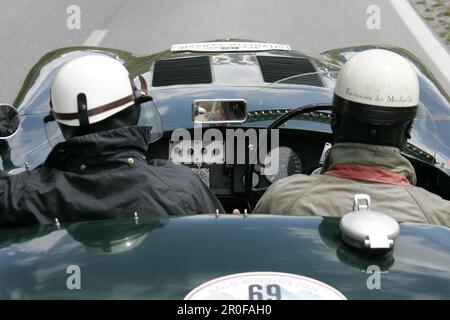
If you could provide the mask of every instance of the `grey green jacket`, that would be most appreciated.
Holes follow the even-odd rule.
[[[371,210],[388,214],[400,222],[412,222],[434,224],[450,227],[450,202],[422,188],[416,186],[416,177],[414,169],[410,162],[402,156],[397,148],[353,143],[340,143],[332,147],[321,174],[308,176],[299,174],[282,179],[270,187],[259,201],[254,211],[256,213],[264,213],[294,215],[310,215],[340,217],[353,210],[355,194],[368,194],[371,198]],[[394,184],[344,178],[331,175],[330,168],[338,164],[350,164],[370,166],[403,178],[407,182],[403,184]]]

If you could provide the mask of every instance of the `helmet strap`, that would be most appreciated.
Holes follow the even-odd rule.
[[[81,93],[77,95],[78,118],[80,123],[80,126],[83,127],[89,126],[89,118],[87,106],[87,101],[85,93]]]
[[[148,95],[148,87],[146,82],[143,76],[139,75],[138,77],[140,84],[140,89],[137,89],[137,88],[134,81],[130,75],[130,80],[133,92],[134,98],[135,103],[138,104],[145,103],[145,102],[153,100],[151,96]]]

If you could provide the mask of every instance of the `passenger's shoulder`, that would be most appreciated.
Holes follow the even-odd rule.
[[[183,165],[179,164],[176,164],[171,161],[163,159],[152,159],[147,161],[148,165],[155,168],[167,169],[182,172],[191,172],[191,170]]]
[[[153,172],[166,182],[168,184],[176,186],[183,188],[190,184],[201,182],[197,175],[189,168],[185,166],[180,164],[176,164],[168,160],[160,159],[155,159],[148,161],[148,163]]]

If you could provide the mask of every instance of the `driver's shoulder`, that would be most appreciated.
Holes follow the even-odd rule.
[[[432,219],[437,218],[432,215],[439,215],[442,219],[446,221],[445,225],[450,226],[450,201],[444,199],[438,195],[428,191],[420,187],[414,186],[409,186],[411,187],[405,188],[414,200],[419,206],[427,217],[432,217]]]
[[[270,186],[266,192],[260,200],[260,207],[268,206],[278,208],[285,207],[294,200],[301,198],[303,194],[312,190],[315,186],[319,185],[328,178],[328,176],[322,175],[313,175],[295,174],[279,180]]]
[[[315,175],[295,174],[279,180],[270,187],[271,191],[284,192],[290,190],[294,190],[297,192],[303,188],[311,188],[312,186],[321,184],[324,180],[329,180],[330,177],[326,175],[314,174]]]
[[[279,180],[270,186],[259,201],[255,209],[255,212],[266,213],[281,213],[286,212],[292,202],[296,200],[309,190],[323,181],[328,177],[321,175],[313,175],[295,174]]]

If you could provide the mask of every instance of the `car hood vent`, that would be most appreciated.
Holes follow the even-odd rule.
[[[189,84],[197,84],[212,83],[212,77],[210,57],[206,56],[201,56],[199,57],[163,60],[159,60],[155,62],[154,67],[152,85],[154,87]]]
[[[310,60],[302,58],[276,57],[268,56],[258,56],[257,58],[263,75],[264,81],[268,83],[273,83],[292,76],[309,73],[316,72],[316,68]],[[283,81],[283,83],[306,85],[324,87],[324,84],[320,75],[318,74],[313,74],[311,75],[307,75]]]

